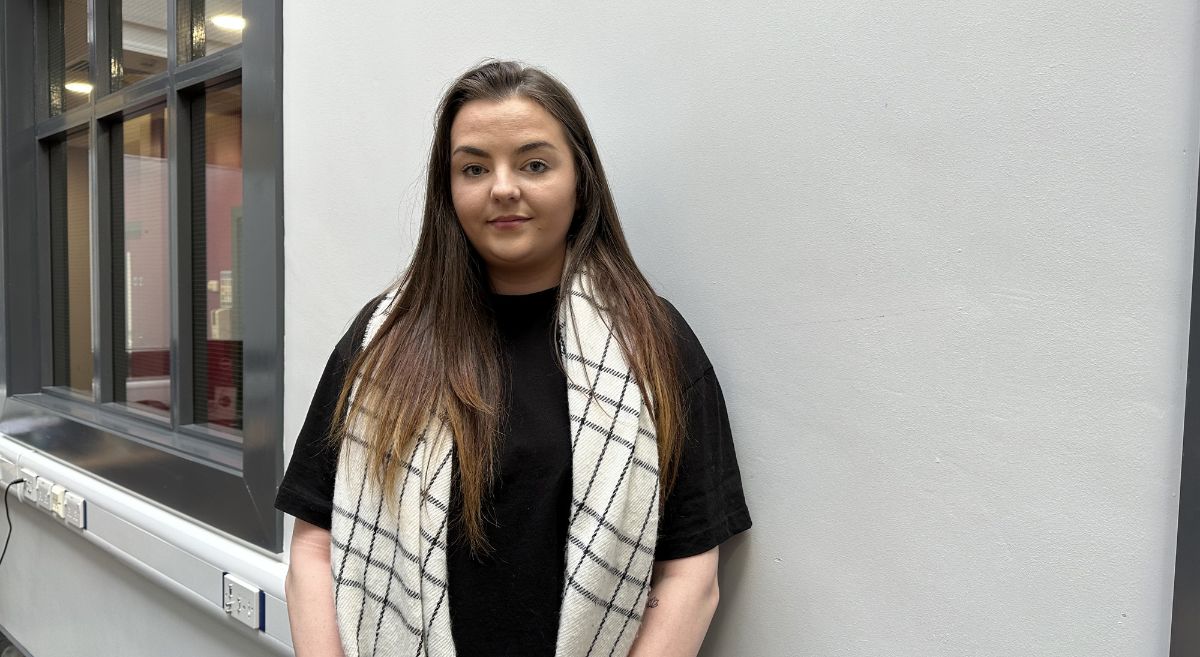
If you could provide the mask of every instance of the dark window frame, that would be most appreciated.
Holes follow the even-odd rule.
[[[178,63],[179,38],[168,38],[166,72],[110,92],[108,26],[110,0],[89,0],[89,15],[99,17],[90,49],[93,100],[88,106],[50,117],[45,84],[44,2],[4,0],[0,7],[0,200],[0,272],[6,281],[29,281],[29,285],[0,285],[0,432],[243,541],[275,553],[282,551],[283,520],[272,504],[283,467],[282,432],[283,392],[282,0],[242,0],[247,24],[242,44],[190,62]],[[242,82],[244,251],[253,254],[243,281],[243,425],[240,439],[192,423],[191,313],[189,101],[203,89],[235,79]],[[167,105],[168,133],[172,424],[112,401],[112,346],[111,223],[111,124],[125,115],[162,103]],[[86,402],[44,387],[51,366],[48,240],[48,156],[45,142],[84,124],[90,129],[93,327],[95,402]],[[168,1],[168,25],[177,25],[191,3]]]

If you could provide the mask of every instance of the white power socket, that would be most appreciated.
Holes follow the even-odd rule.
[[[86,529],[86,501],[80,495],[66,491],[64,503],[64,510],[63,519],[67,525],[80,529]]]
[[[263,630],[263,614],[265,606],[264,595],[260,589],[226,572],[223,577],[223,599],[225,611],[240,622],[254,629]]]
[[[51,490],[51,513],[60,519],[64,518],[65,510],[65,499],[67,491],[63,485],[54,485]]]
[[[43,477],[39,477],[37,487],[37,503],[40,508],[48,512],[52,512],[53,508],[53,494],[54,482]]]
[[[19,477],[25,480],[23,485],[22,500],[26,503],[33,506],[37,506],[37,486],[39,478],[35,472],[27,469],[21,469]]]

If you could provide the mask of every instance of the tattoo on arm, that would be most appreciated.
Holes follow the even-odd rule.
[[[647,608],[653,608],[659,606],[659,600],[657,597],[651,596],[647,603]]]

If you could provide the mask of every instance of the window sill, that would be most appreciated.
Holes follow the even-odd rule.
[[[237,447],[170,431],[154,423],[48,393],[36,393],[7,398],[0,411],[0,434],[66,463],[98,479],[120,487],[174,511],[190,521],[202,523],[265,550],[278,549],[282,517],[271,507],[258,503],[243,471],[244,453]],[[275,473],[257,473],[259,480],[277,482]]]

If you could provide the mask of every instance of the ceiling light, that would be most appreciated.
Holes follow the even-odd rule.
[[[224,14],[211,17],[211,22],[216,26],[223,29],[235,31],[242,31],[246,25],[246,21],[242,16],[234,15]]]
[[[76,93],[83,94],[90,94],[93,90],[93,85],[85,82],[69,82],[64,85],[66,90]]]

